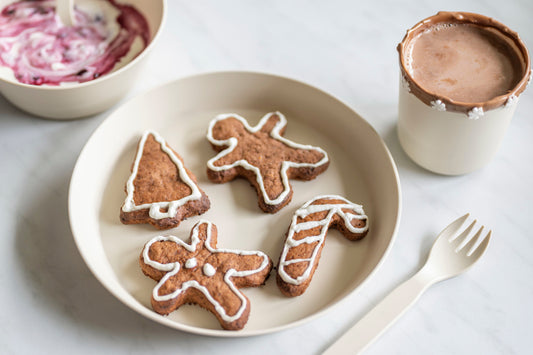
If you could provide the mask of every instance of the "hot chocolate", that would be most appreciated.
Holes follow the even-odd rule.
[[[459,102],[484,102],[497,96],[506,94],[513,89],[523,76],[522,67],[516,52],[502,36],[495,32],[475,25],[465,24],[454,24],[450,25],[437,25],[423,32],[410,43],[410,51],[411,58],[410,73],[418,84],[429,92],[441,94]]]
[[[478,14],[451,12],[441,12],[436,15],[422,21],[409,30],[399,47],[402,74],[410,92],[428,105],[441,110],[469,113],[484,112],[504,105],[518,96],[525,88],[530,71],[529,56],[525,47],[517,34],[495,20]]]

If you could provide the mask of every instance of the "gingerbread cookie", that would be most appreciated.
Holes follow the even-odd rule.
[[[229,330],[238,330],[243,328],[248,319],[250,311],[250,303],[248,299],[238,288],[253,287],[264,284],[272,268],[272,262],[267,255],[259,251],[247,251],[216,249],[217,229],[215,225],[206,221],[201,221],[195,225],[191,232],[190,245],[175,236],[160,236],[152,239],[145,246],[140,256],[140,263],[143,273],[158,282],[153,290],[151,299],[152,307],[156,313],[167,315],[182,305],[191,303],[196,304],[212,312],[217,318],[223,328]]]
[[[172,150],[161,136],[154,132],[146,131],[139,142],[135,160],[132,166],[132,171],[125,188],[127,196],[120,212],[120,220],[125,224],[134,224],[149,223],[158,229],[166,229],[178,226],[181,221],[189,217],[202,214],[210,208],[210,202],[207,196],[197,185],[196,178],[184,165],[182,158]]]
[[[331,195],[317,197],[309,201],[296,211],[293,217],[287,233],[285,242],[277,268],[277,284],[283,294],[291,297],[301,295],[309,285],[317,267],[328,229],[333,228],[338,229],[348,240],[358,240],[364,237],[368,231],[368,220],[362,206],[353,203],[340,196]]]
[[[207,138],[214,149],[220,153],[207,162],[207,175],[211,181],[219,183],[228,182],[239,176],[246,178],[256,189],[258,196],[260,209],[273,214],[289,203],[292,197],[292,189],[289,183],[289,179],[311,180],[327,169],[329,162],[327,153],[322,148],[299,144],[282,137],[288,121],[279,111],[265,115],[255,127],[251,127],[244,118],[236,114],[221,114],[211,121],[208,129]]]

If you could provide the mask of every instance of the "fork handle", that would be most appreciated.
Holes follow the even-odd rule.
[[[421,270],[417,274],[398,286],[370,311],[358,322],[343,335],[322,354],[326,355],[356,354],[362,351],[390,327],[420,296],[432,283],[428,278],[427,280]]]

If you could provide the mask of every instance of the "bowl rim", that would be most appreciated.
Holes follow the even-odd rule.
[[[259,70],[208,70],[181,76],[163,83],[131,98],[109,113],[88,138],[78,157],[73,169],[69,186],[68,201],[68,215],[72,236],[82,259],[92,274],[106,290],[112,294],[115,298],[135,312],[157,323],[176,330],[198,335],[219,338],[238,338],[260,336],[296,328],[302,325],[321,318],[329,312],[342,304],[346,305],[349,299],[356,294],[372,280],[385,262],[395,244],[399,231],[403,207],[403,201],[400,177],[396,163],[387,145],[375,128],[350,105],[336,95],[312,83],[290,76]],[[147,308],[141,307],[130,298],[122,296],[120,292],[110,286],[95,269],[82,247],[76,234],[77,229],[73,219],[73,196],[75,177],[79,172],[80,161],[93,137],[109,123],[109,118],[114,116],[121,108],[155,91],[173,84],[178,81],[194,80],[203,77],[217,75],[257,75],[275,78],[295,83],[313,91],[319,92],[335,101],[360,117],[364,125],[377,136],[390,162],[397,188],[397,200],[395,221],[389,242],[383,253],[374,267],[360,284],[345,295],[329,304],[317,312],[295,321],[267,329],[248,330],[244,332],[230,332],[219,329],[208,329],[170,321]]]
[[[119,75],[130,68],[136,63],[142,60],[152,48],[159,37],[166,21],[168,4],[167,5],[167,0],[159,0],[161,3],[161,10],[162,14],[157,31],[156,31],[148,44],[137,56],[124,66],[113,72],[106,74],[99,78],[80,83],[73,83],[74,85],[63,86],[59,85],[55,86],[49,85],[34,85],[18,82],[19,81],[10,80],[0,77],[0,82],[15,86],[41,91],[49,91],[47,90],[56,91],[71,90],[90,86],[110,80],[115,76]]]

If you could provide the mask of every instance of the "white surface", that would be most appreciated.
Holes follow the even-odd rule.
[[[399,222],[400,200],[397,173],[383,142],[371,126],[346,106],[322,92],[302,83],[272,75],[240,72],[228,72],[193,76],[161,86],[126,103],[110,116],[94,133],[80,155],[72,177],[69,198],[70,225],[80,252],[90,268],[107,289],[129,307],[151,319],[175,328],[199,334],[235,337],[263,334],[293,327],[319,315],[357,289],[375,270],[389,250]],[[242,291],[250,298],[251,314],[245,328],[239,332],[222,331],[216,318],[197,308],[185,307],[163,318],[151,311],[150,296],[156,283],[143,275],[138,264],[139,254],[146,242],[156,236],[170,234],[186,239],[199,217],[189,218],[174,229],[162,232],[147,226],[122,225],[119,219],[119,210],[125,199],[124,188],[141,134],[148,129],[163,133],[169,145],[183,157],[186,167],[196,174],[199,184],[211,200],[211,208],[200,217],[216,224],[219,231],[218,248],[264,251],[277,264],[287,230],[295,210],[314,197],[327,194],[340,194],[363,205],[371,227],[366,238],[357,242],[350,242],[332,231],[325,244],[321,264],[304,296],[297,299],[284,297],[277,288],[275,272],[263,287]],[[284,138],[320,147],[328,152],[330,163],[328,169],[313,181],[290,181],[294,193],[290,204],[273,215],[264,213],[258,208],[257,195],[244,180],[225,184],[211,184],[206,173],[207,161],[217,154],[211,147],[206,137],[211,120],[222,112],[234,112],[244,116],[251,126],[257,126],[260,118],[266,115],[265,108],[283,111],[288,119]],[[225,85],[232,87],[232,91],[216,89]]]
[[[258,1],[195,2],[171,0],[166,27],[130,96],[182,76],[210,70],[242,69],[268,71],[304,80],[341,98],[373,125],[386,141],[398,165],[403,193],[403,211],[399,234],[391,253],[377,274],[350,300],[352,307],[340,308],[304,326],[271,335],[239,339],[207,338],[177,331],[145,319],[116,300],[91,274],[76,249],[67,220],[67,189],[74,164],[83,145],[106,114],[80,121],[58,122],[37,119],[19,111],[0,98],[0,190],[2,234],[0,252],[4,267],[1,276],[0,353],[151,353],[158,354],[297,353],[316,354],[321,352],[382,298],[421,266],[435,235],[450,221],[468,211],[493,230],[491,245],[482,260],[465,274],[432,287],[395,325],[369,348],[367,354],[401,354],[420,353],[443,354],[525,354],[531,351],[530,325],[533,314],[533,274],[531,224],[533,193],[530,183],[533,179],[533,120],[533,92],[531,87],[523,94],[502,146],[494,160],[484,169],[465,176],[447,177],[432,174],[416,166],[401,150],[396,134],[398,83],[398,60],[395,48],[408,28],[421,19],[442,10],[476,11],[494,17],[520,33],[527,46],[533,48],[532,6],[530,0],[464,2],[456,0],[433,2],[428,0],[403,2],[307,1]]]

